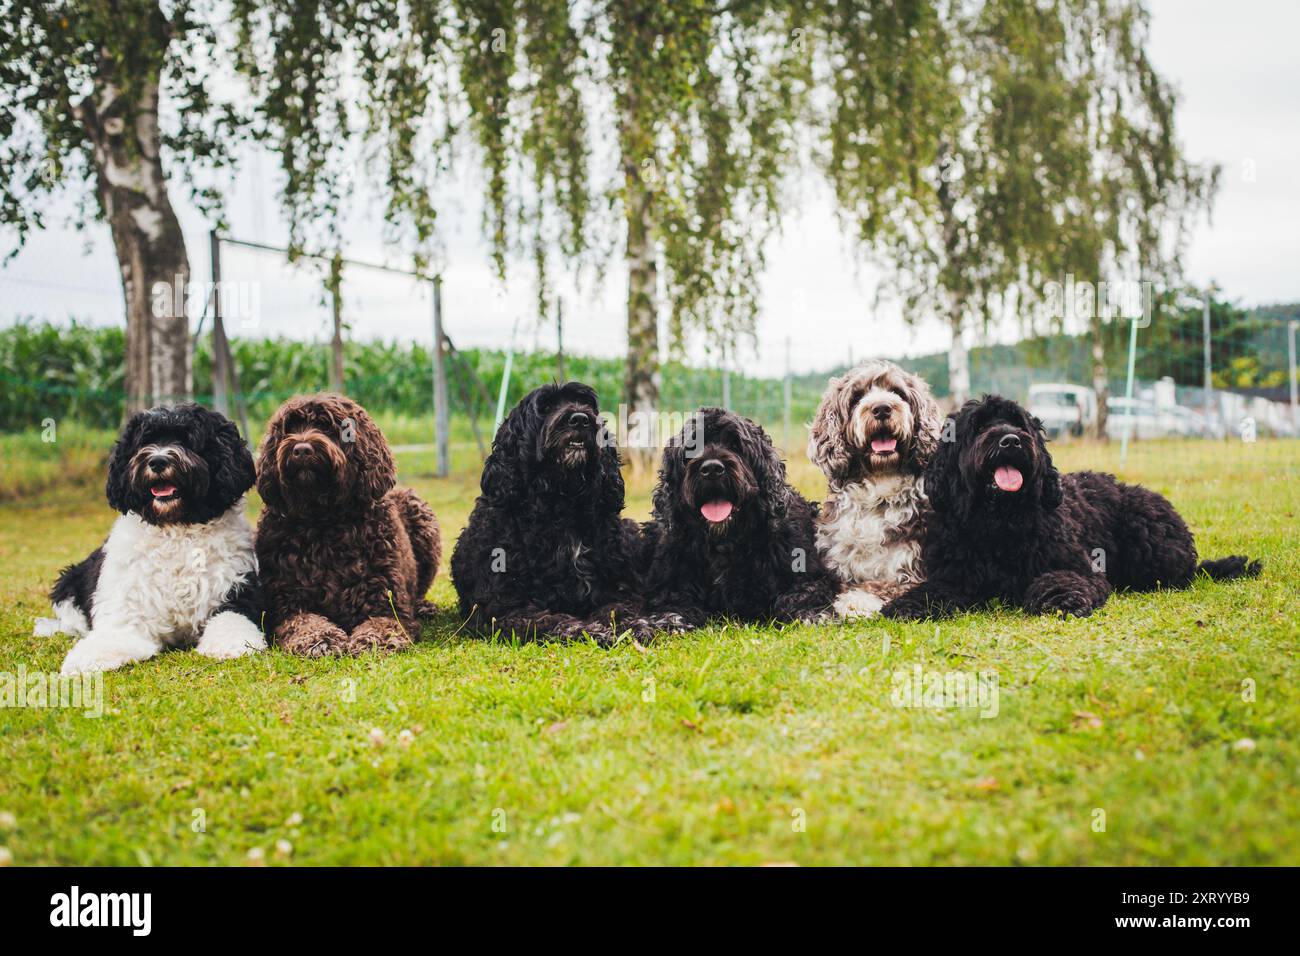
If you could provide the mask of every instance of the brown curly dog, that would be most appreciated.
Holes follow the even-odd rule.
[[[411,490],[395,488],[395,464],[385,438],[362,407],[346,397],[326,394],[288,400],[272,417],[259,455],[257,487],[265,506],[258,523],[255,544],[268,614],[267,631],[284,651],[311,656],[355,654],[371,649],[396,650],[408,647],[419,634],[419,619],[432,609],[424,599],[436,573],[441,551],[439,526],[431,509]]]

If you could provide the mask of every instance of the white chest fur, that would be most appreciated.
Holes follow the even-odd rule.
[[[178,646],[193,643],[236,582],[253,574],[256,568],[251,528],[244,517],[242,501],[215,520],[201,525],[153,526],[131,513],[117,519],[104,546],[105,556],[94,597],[92,627],[119,626],[137,630],[162,645]]]
[[[921,477],[912,475],[894,475],[870,482],[856,483],[832,490],[816,528],[816,542],[825,562],[845,584],[880,582],[899,585],[919,583],[923,577],[920,559],[920,517],[926,501]]]

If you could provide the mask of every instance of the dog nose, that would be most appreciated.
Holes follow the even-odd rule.
[[[892,411],[892,407],[888,404],[884,403],[873,405],[872,410],[873,415],[878,419],[882,421],[888,419]]]
[[[1019,448],[1021,444],[1020,437],[1015,434],[1006,434],[1001,437],[998,444],[1000,448]]]
[[[569,426],[574,427],[586,427],[591,421],[590,416],[582,412],[574,412],[569,416],[568,421]]]
[[[710,459],[701,463],[700,472],[703,477],[707,479],[716,479],[721,477],[725,472],[725,468],[722,462],[716,459]]]
[[[157,454],[150,457],[148,461],[148,466],[152,471],[159,472],[165,469],[169,464],[169,459],[164,455]]]
[[[290,451],[293,458],[300,459],[308,457],[312,454],[313,448],[311,444],[307,442],[297,442]]]

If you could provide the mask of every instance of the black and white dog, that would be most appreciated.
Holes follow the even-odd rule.
[[[63,663],[64,675],[109,670],[152,657],[165,648],[194,646],[199,653],[224,660],[261,650],[267,645],[260,627],[261,606],[251,528],[243,514],[245,494],[255,481],[253,461],[235,426],[222,415],[190,403],[138,412],[126,424],[110,456],[106,489],[108,503],[121,513],[103,544],[84,560],[63,570],[51,592],[55,619],[37,619],[37,636],[64,632],[80,637]]]

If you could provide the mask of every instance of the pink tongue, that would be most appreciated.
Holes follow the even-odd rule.
[[[1019,470],[1010,466],[1002,466],[995,470],[994,480],[998,488],[1007,492],[1014,492],[1019,490],[1023,483],[1023,476]]]
[[[701,512],[708,521],[715,523],[725,521],[733,511],[733,505],[730,501],[720,500],[707,503],[700,507]]]
[[[167,497],[175,493],[175,487],[170,485],[160,485],[151,488],[151,493],[156,497]]]
[[[872,451],[878,453],[893,452],[896,447],[897,439],[874,439],[871,444]]]

